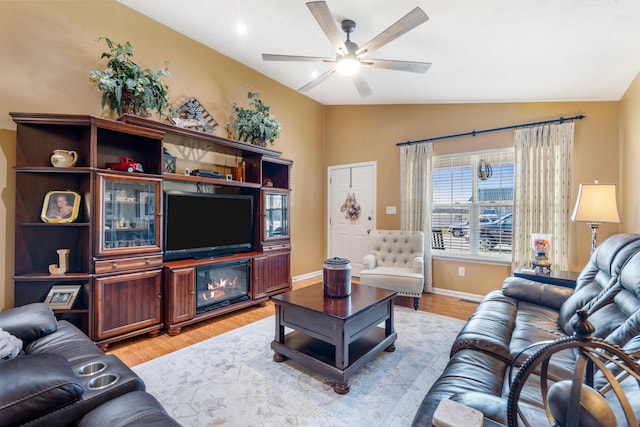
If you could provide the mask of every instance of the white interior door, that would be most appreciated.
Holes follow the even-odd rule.
[[[376,166],[375,162],[362,163],[328,167],[329,184],[328,235],[328,258],[337,257],[351,260],[352,275],[358,277],[362,266],[362,259],[367,252],[369,231],[375,228],[375,224]]]

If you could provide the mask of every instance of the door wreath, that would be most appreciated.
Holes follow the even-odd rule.
[[[341,207],[341,212],[345,212],[345,218],[351,220],[352,222],[358,220],[360,216],[361,212],[361,208],[359,203],[357,203],[355,193],[348,193],[345,202]]]

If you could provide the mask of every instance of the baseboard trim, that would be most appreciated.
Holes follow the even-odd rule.
[[[322,272],[323,271],[319,270],[318,271],[312,272],[297,276],[291,278],[294,283],[298,281],[315,278],[318,277],[322,277]]]
[[[436,294],[454,297],[462,300],[471,302],[478,303],[485,297],[481,295],[479,295],[445,289],[439,288],[432,288],[431,292]]]
[[[480,295],[462,292],[439,288],[432,288],[431,292],[437,294],[458,298],[458,299],[475,303],[479,303],[484,297],[483,295]],[[304,280],[316,278],[321,278],[323,273],[321,270],[316,271],[293,277],[292,278],[293,283]]]

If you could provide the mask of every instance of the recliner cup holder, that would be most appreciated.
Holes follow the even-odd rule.
[[[89,381],[87,385],[90,390],[96,390],[103,389],[110,386],[115,383],[119,380],[119,375],[115,374],[103,374]]]
[[[103,362],[99,361],[97,362],[92,362],[84,365],[77,369],[77,374],[80,376],[88,376],[96,374],[103,371],[107,366],[107,364]]]

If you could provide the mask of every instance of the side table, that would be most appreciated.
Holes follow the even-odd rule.
[[[552,270],[549,274],[524,272],[522,270],[528,268],[524,266],[519,266],[513,273],[514,276],[536,281],[542,283],[550,284],[567,287],[575,288],[577,279],[580,273],[575,272]]]

